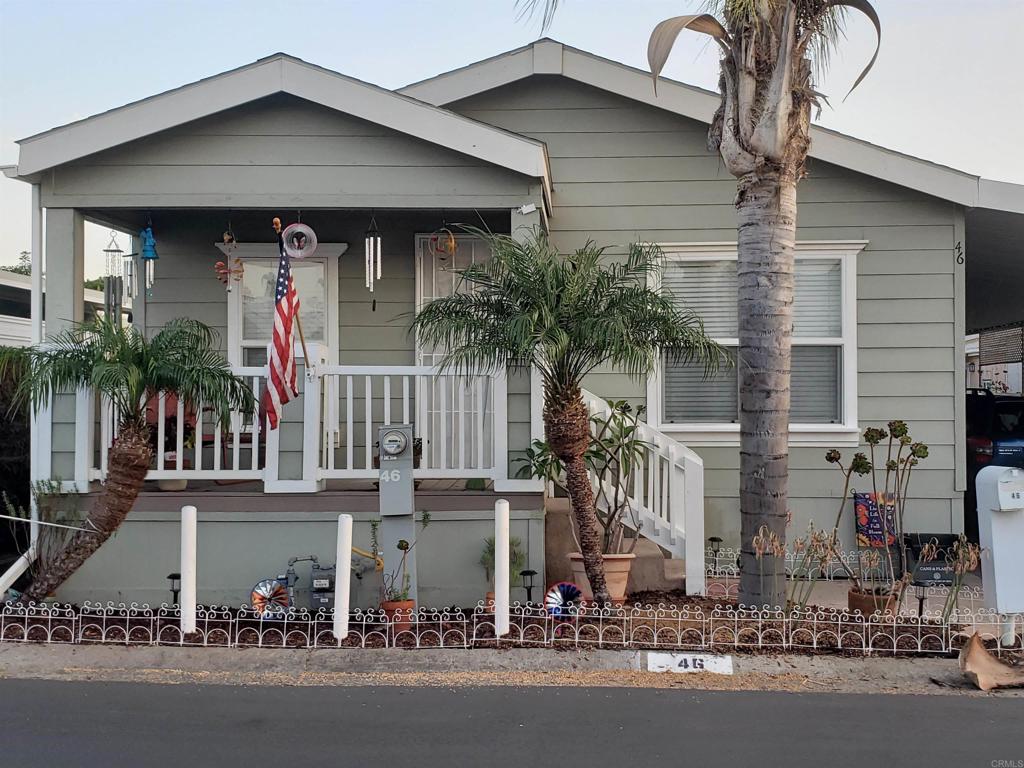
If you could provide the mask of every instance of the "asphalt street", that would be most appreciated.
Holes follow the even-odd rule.
[[[1024,767],[1024,701],[992,697],[811,694],[610,688],[256,687],[0,679],[0,766],[32,767],[265,766],[389,766],[560,766],[748,766],[789,768],[887,765],[1016,768]]]

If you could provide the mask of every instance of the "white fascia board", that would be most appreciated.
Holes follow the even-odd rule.
[[[282,79],[282,89],[286,92],[371,122],[535,178],[544,178],[547,174],[546,162],[542,143],[470,119],[403,95],[297,62],[286,61]]]
[[[979,179],[978,207],[1020,213],[1024,213],[1024,185],[1019,184]]]
[[[665,78],[659,78],[656,92],[651,74],[638,69],[548,40],[542,40],[525,49],[521,49],[408,86],[399,91],[437,105],[445,105],[535,74],[553,74],[553,45],[561,46],[561,74],[570,79],[704,123],[710,123],[720,103],[719,94]],[[818,126],[812,126],[811,157],[968,207],[980,207],[1024,214],[1024,185],[989,181],[964,172],[891,150]]]
[[[20,176],[34,173],[228,109],[264,97],[281,90],[282,59],[272,59],[203,80],[61,127],[21,140],[18,167]]]
[[[550,194],[550,176],[544,144],[408,97],[284,56],[275,57],[22,140],[17,171],[19,178],[280,92],[284,92],[528,176],[542,179]]]
[[[402,94],[436,106],[446,105],[479,93],[524,79],[535,74],[533,45],[531,45],[416,83],[411,84],[396,91]]]

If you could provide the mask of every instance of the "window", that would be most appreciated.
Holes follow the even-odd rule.
[[[817,433],[828,433],[827,441],[834,443],[836,432],[856,433],[856,384],[855,257],[865,244],[859,243],[804,243],[797,246],[795,272],[794,325],[791,388],[791,429],[795,442],[814,442]],[[705,379],[702,366],[665,360],[648,393],[653,416],[659,419],[658,427],[670,433],[683,433],[691,443],[735,443],[738,439],[739,404],[737,367],[731,367]],[[660,287],[702,317],[708,334],[735,353],[738,343],[736,248],[733,244],[663,246],[666,256]]]
[[[278,262],[276,244],[239,244],[230,256],[241,258],[245,270],[228,295],[228,355],[232,363],[245,366],[264,366],[267,361],[267,347],[272,339],[275,308],[274,299]],[[300,316],[307,345],[320,344],[328,349],[328,359],[336,358],[337,342],[337,311],[338,289],[337,258],[333,256],[319,257],[320,250],[330,253],[331,244],[320,243],[316,257],[291,261],[292,272],[300,302]]]

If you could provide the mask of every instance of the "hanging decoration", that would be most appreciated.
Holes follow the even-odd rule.
[[[126,265],[131,263],[131,253],[126,260],[124,251],[120,247],[117,241],[117,234],[115,230],[110,230],[110,242],[103,250],[105,261],[105,270],[103,279],[104,299],[104,309],[108,317],[116,317],[120,314],[124,292],[128,284],[124,278],[124,272]]]
[[[231,292],[233,283],[240,281],[244,273],[244,266],[242,260],[236,257],[228,263],[224,261],[215,262],[214,269],[218,280],[224,284],[227,292]]]
[[[237,245],[237,239],[233,231],[230,219],[228,221],[226,230],[222,234],[223,247],[221,248],[222,252],[228,255],[236,249]]]
[[[286,254],[292,259],[301,259],[311,257],[316,251],[318,244],[317,236],[312,228],[299,222],[286,226],[281,234]]]
[[[151,220],[149,220],[146,227],[141,231],[139,236],[141,244],[139,257],[143,260],[145,275],[145,286],[147,295],[151,297],[155,279],[155,262],[159,258],[156,247],[156,240],[153,233]]]
[[[441,228],[432,233],[428,241],[428,249],[432,257],[442,262],[455,255],[458,245],[455,235],[445,224]]]
[[[382,275],[381,240],[381,234],[377,227],[375,218],[371,216],[371,222],[365,236],[365,283],[370,292],[374,291],[375,281],[380,279]]]

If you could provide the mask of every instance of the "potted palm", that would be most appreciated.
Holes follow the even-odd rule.
[[[637,539],[625,536],[627,516],[632,519],[632,529],[638,529],[636,511],[631,504],[627,484],[635,472],[649,444],[639,437],[639,421],[645,410],[644,406],[634,409],[628,401],[612,401],[606,414],[591,416],[591,439],[584,458],[592,486],[595,490],[595,513],[601,530],[601,553],[610,600],[619,606],[624,602]],[[535,441],[523,462],[519,475],[559,480],[562,473],[562,464],[545,441]],[[578,551],[568,554],[575,582],[580,588],[585,600],[594,600],[582,553]],[[579,548],[579,536],[574,528],[573,533]]]
[[[80,529],[66,540],[62,548],[35,575],[21,600],[39,602],[58,588],[119,528],[134,504],[153,461],[151,430],[146,418],[146,404],[160,392],[175,392],[188,403],[205,403],[215,420],[227,426],[232,410],[253,411],[256,401],[246,381],[234,375],[220,351],[215,331],[192,319],[174,319],[149,340],[138,330],[103,318],[74,326],[52,337],[44,344],[22,349],[0,348],[0,368],[20,364],[25,370],[16,390],[17,401],[31,403],[36,410],[48,403],[54,395],[83,388],[99,393],[110,401],[118,415],[117,436],[109,449],[107,477]]]
[[[590,419],[581,391],[584,376],[605,365],[639,377],[651,373],[661,356],[702,363],[709,373],[724,359],[723,349],[709,338],[695,313],[679,309],[671,297],[648,285],[661,268],[662,252],[654,245],[634,244],[620,261],[612,261],[592,241],[570,255],[562,255],[541,230],[521,238],[470,229],[472,233],[488,242],[492,258],[453,272],[465,290],[427,303],[418,313],[412,327],[421,343],[445,352],[440,366],[465,373],[536,368],[543,382],[543,415],[546,444],[562,464],[578,533],[582,562],[596,601],[606,603],[610,598],[602,555],[602,534],[585,456],[591,443]]]
[[[487,581],[491,588],[485,595],[485,601],[488,606],[493,606],[495,597],[494,588],[495,560],[496,556],[495,549],[495,538],[491,536],[485,539],[482,553],[479,562],[485,571]],[[509,540],[509,569],[510,583],[513,583],[525,566],[526,557],[522,549],[521,539],[512,536]]]
[[[876,612],[893,613],[898,611],[905,590],[912,580],[909,565],[908,538],[905,534],[905,523],[909,494],[909,485],[913,470],[929,453],[928,445],[914,441],[905,422],[893,419],[884,428],[870,427],[863,432],[863,440],[868,445],[869,455],[859,451],[845,466],[840,452],[834,449],[827,452],[825,458],[827,462],[836,466],[843,475],[844,486],[832,534],[833,543],[838,542],[838,532],[850,488],[852,475],[870,476],[871,494],[856,494],[854,507],[858,545],[868,547],[867,553],[860,558],[860,567],[856,574],[843,560],[839,560],[851,584],[848,593],[848,608],[869,615]],[[879,454],[884,449],[884,464]]]

